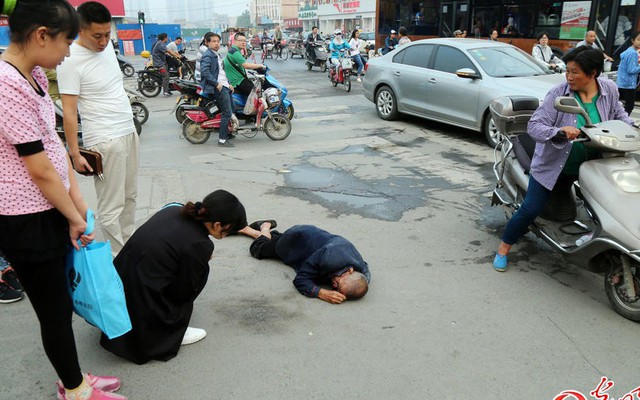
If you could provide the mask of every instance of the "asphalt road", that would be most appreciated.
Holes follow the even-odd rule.
[[[292,133],[285,141],[272,141],[262,134],[252,138],[238,137],[235,148],[218,148],[214,137],[202,145],[193,145],[180,138],[180,127],[170,113],[174,99],[157,98],[146,101],[152,113],[141,135],[140,187],[136,219],[139,225],[168,201],[198,200],[219,187],[235,193],[244,202],[251,220],[274,217],[282,228],[301,223],[314,224],[352,240],[369,264],[373,275],[370,290],[365,298],[335,306],[299,295],[292,284],[293,270],[276,262],[255,260],[248,254],[249,238],[234,236],[216,242],[208,284],[195,304],[192,325],[208,330],[207,339],[183,348],[174,360],[137,366],[115,357],[98,346],[99,332],[77,317],[74,322],[81,363],[86,372],[119,375],[124,381],[121,393],[132,399],[326,399],[550,399],[565,389],[575,389],[588,396],[605,375],[617,384],[607,393],[617,398],[640,385],[636,367],[638,325],[615,314],[605,296],[602,277],[567,264],[529,233],[513,250],[508,273],[495,273],[490,265],[506,219],[500,209],[490,207],[492,153],[479,133],[412,118],[387,123],[377,117],[374,106],[363,97],[357,83],[350,94],[331,86],[325,73],[307,71],[300,59],[285,61],[268,61],[276,77],[286,84],[296,110]],[[1,398],[53,399],[55,375],[42,350],[36,319],[28,301],[0,306]],[[80,177],[83,193],[95,207],[95,196],[90,179]]]

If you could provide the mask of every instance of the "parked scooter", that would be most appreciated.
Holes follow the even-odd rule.
[[[116,56],[121,70],[125,77],[131,77],[135,74],[135,70],[134,66],[130,63],[122,56],[117,52],[116,51]]]
[[[334,88],[339,84],[343,84],[346,92],[350,92],[351,88],[351,75],[353,75],[353,61],[349,54],[348,55],[348,51],[341,51],[340,56],[337,60],[337,64],[331,64],[329,72],[329,78]]]
[[[312,48],[314,52],[316,57],[315,61],[311,58],[308,52],[305,52],[306,64],[308,70],[311,70],[315,66],[321,67],[321,72],[326,72],[327,68],[327,59],[330,57],[324,44],[317,43],[312,45]]]
[[[127,93],[134,116],[140,123],[141,126],[148,120],[149,116],[149,111],[147,107],[143,104],[145,101],[144,97],[139,96],[137,92],[127,88],[124,89]]]
[[[66,142],[64,127],[63,110],[61,100],[54,101],[54,107],[56,122],[55,128],[56,132],[63,142]],[[136,132],[139,136],[142,132],[142,125],[139,119],[134,115],[133,117],[133,121]],[[82,131],[81,118],[79,114],[77,115],[78,125],[78,135],[79,143],[82,143]]]
[[[198,105],[203,98],[200,95],[201,87],[193,81],[185,80],[178,80],[170,83],[171,90],[176,90],[180,92],[180,96],[176,99],[176,103],[171,113],[175,113],[176,120],[181,124],[183,123],[186,117],[184,109],[184,106],[189,106]],[[204,102],[208,101],[206,98]]]
[[[272,140],[282,140],[289,136],[291,129],[291,124],[288,118],[278,113],[277,110],[281,104],[281,93],[274,87],[270,87],[263,90],[261,84],[267,81],[265,76],[261,74],[258,78],[258,85],[256,89],[257,96],[254,100],[253,107],[256,111],[251,115],[245,115],[236,109],[236,115],[248,122],[244,125],[240,125],[238,119],[232,118],[229,124],[229,133],[237,132],[246,137],[252,138],[262,131]],[[184,106],[186,118],[183,124],[182,135],[186,140],[193,144],[202,144],[208,140],[212,131],[219,129],[221,121],[221,113],[212,99],[203,106]]]
[[[585,161],[580,168],[578,181],[572,184],[559,181],[554,188],[544,214],[535,220],[528,228],[552,248],[577,265],[590,271],[604,274],[604,286],[606,294],[616,312],[632,321],[640,321],[640,218],[636,210],[640,200],[640,163],[629,152],[640,150],[640,131],[622,121],[612,120],[593,125],[588,115],[573,97],[558,97],[553,105],[557,110],[582,116],[586,123],[576,141],[584,142],[585,146],[602,152],[603,158]],[[528,171],[535,146],[533,139],[526,133],[528,121],[539,104],[539,99],[535,98],[513,96],[500,98],[491,103],[490,110],[503,138],[496,148],[494,168],[497,184],[493,194],[492,205],[503,205],[509,219],[522,204],[527,191],[529,178]],[[567,140],[560,135],[556,140]]]

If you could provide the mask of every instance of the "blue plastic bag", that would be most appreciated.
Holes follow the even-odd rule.
[[[94,242],[77,250],[73,249],[68,255],[66,269],[74,311],[88,322],[97,327],[110,339],[116,338],[130,331],[132,327],[128,311],[122,282],[113,264],[110,242]],[[87,210],[87,229],[85,234],[89,234],[93,231],[95,224],[93,211]]]

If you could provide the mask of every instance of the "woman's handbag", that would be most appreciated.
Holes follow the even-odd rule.
[[[113,264],[110,243],[106,242],[94,242],[78,250],[72,249],[67,258],[67,274],[74,311],[88,322],[97,327],[110,339],[116,338],[130,331],[132,327],[128,311],[122,282]],[[87,229],[85,234],[89,234],[93,231],[95,223],[93,211],[87,210]]]

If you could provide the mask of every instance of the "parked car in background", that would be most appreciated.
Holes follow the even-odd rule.
[[[514,95],[534,96],[542,102],[550,88],[565,80],[564,75],[554,73],[538,64],[532,57],[514,46],[504,43],[470,39],[443,38],[419,40],[406,45],[383,56],[374,58],[368,61],[363,87],[365,97],[374,103],[378,114],[382,119],[391,120],[398,118],[399,114],[408,114],[482,132],[490,146],[495,147],[500,138],[489,109],[490,102],[498,97]]]
[[[360,39],[366,42],[365,46],[367,46],[371,45],[375,46],[375,32],[361,32],[359,36]]]

